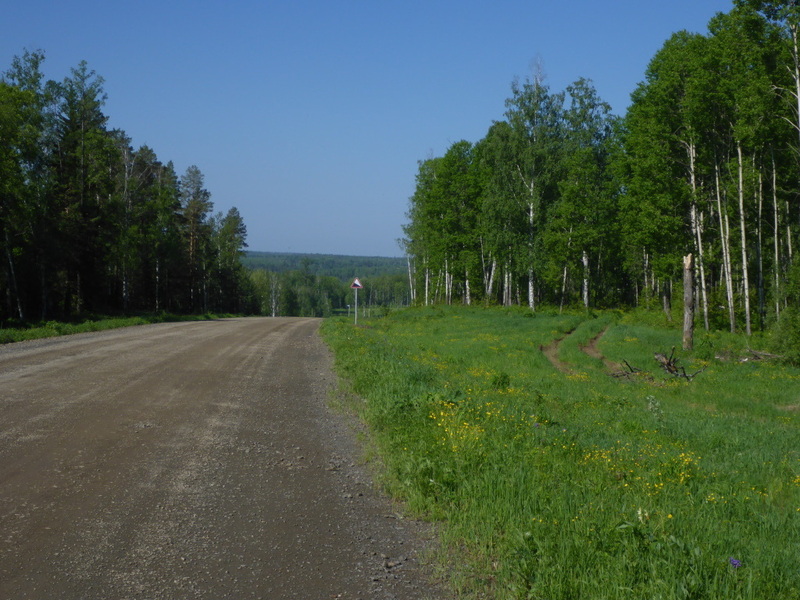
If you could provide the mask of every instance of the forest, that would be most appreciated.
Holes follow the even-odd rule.
[[[737,0],[728,13],[719,13],[709,22],[707,35],[683,31],[673,34],[652,58],[623,118],[613,115],[589,79],[580,79],[562,91],[551,91],[541,69],[512,84],[503,121],[492,122],[482,140],[454,142],[443,155],[420,161],[403,240],[411,262],[411,297],[419,304],[476,302],[565,307],[662,307],[668,316],[682,305],[683,257],[692,254],[698,320],[706,328],[746,332],[795,323],[800,302],[800,271],[795,256],[800,218],[800,49],[798,45],[800,9],[793,3],[758,0]]]
[[[61,81],[45,80],[41,68],[45,57],[42,51],[24,51],[0,77],[0,242],[2,249],[0,324],[73,319],[84,315],[167,311],[177,313],[246,312],[250,281],[240,261],[247,230],[237,208],[214,214],[210,192],[204,188],[204,174],[194,165],[178,176],[172,163],[160,161],[154,150],[144,145],[135,150],[124,131],[106,127],[104,80],[82,62]]]

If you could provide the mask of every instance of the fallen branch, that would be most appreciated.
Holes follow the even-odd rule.
[[[683,366],[678,366],[679,359],[674,355],[675,351],[674,345],[668,358],[664,353],[655,353],[654,357],[666,372],[676,377],[683,378],[690,382],[695,376],[704,371],[706,366],[692,374],[688,374]]]
[[[748,351],[753,355],[755,359],[760,360],[780,359],[784,359],[785,357],[780,355],[749,349]]]

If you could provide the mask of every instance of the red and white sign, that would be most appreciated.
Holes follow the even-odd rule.
[[[351,285],[351,288],[355,289],[359,289],[363,288],[363,286],[358,278],[356,278]]]

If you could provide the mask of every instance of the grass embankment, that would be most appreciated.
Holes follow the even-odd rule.
[[[442,563],[455,586],[466,595],[503,598],[572,599],[800,599],[800,420],[800,370],[770,362],[743,362],[713,359],[732,338],[704,336],[695,354],[678,353],[688,373],[706,369],[690,382],[661,372],[652,355],[680,345],[680,332],[617,322],[611,316],[547,315],[497,309],[436,308],[404,310],[357,328],[345,320],[327,320],[322,331],[335,353],[337,369],[363,402],[358,406],[384,462],[385,485],[413,511],[442,521]],[[627,377],[611,377],[608,368],[624,361],[647,372]],[[541,350],[559,338],[557,369]],[[594,358],[580,348],[595,339]]]
[[[88,318],[79,322],[64,322],[52,321],[8,328],[0,328],[0,344],[2,344],[97,331],[147,324],[167,322],[211,320],[231,315],[190,315],[154,314],[131,317],[104,317]]]

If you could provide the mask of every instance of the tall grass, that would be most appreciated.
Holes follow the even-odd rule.
[[[360,407],[385,464],[385,485],[413,511],[442,521],[442,558],[452,582],[465,596],[550,599],[674,598],[735,599],[800,598],[800,441],[797,412],[800,407],[800,370],[769,363],[710,359],[702,352],[679,357],[689,373],[705,369],[690,382],[660,372],[652,354],[680,343],[679,332],[614,321],[610,316],[542,315],[496,309],[436,308],[405,310],[358,328],[343,320],[326,321],[322,331],[334,351],[339,372],[366,402]],[[559,358],[569,368],[557,370],[539,349],[559,338]],[[624,361],[644,372],[628,377],[611,377],[608,368]],[[580,348],[603,333],[596,343],[606,362],[590,357]]]

